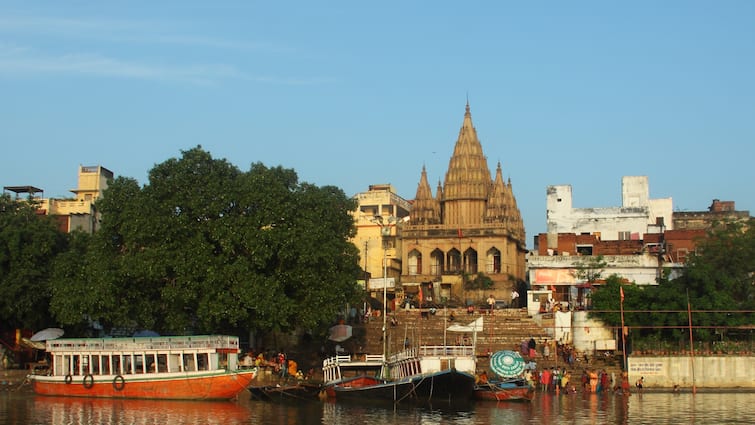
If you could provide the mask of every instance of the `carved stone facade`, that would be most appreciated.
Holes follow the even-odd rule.
[[[526,246],[524,227],[510,181],[504,181],[500,162],[493,179],[472,121],[469,104],[467,104],[463,121],[443,184],[439,182],[434,197],[423,166],[409,221],[402,228],[402,283],[407,292],[422,286],[425,298],[429,295],[438,300],[446,299],[482,301],[492,292],[499,299],[507,299],[512,289],[524,283]],[[481,272],[493,281],[493,288],[484,290],[464,291],[463,278],[473,279]]]

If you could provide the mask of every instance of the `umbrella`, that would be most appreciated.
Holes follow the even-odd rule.
[[[32,335],[29,339],[34,342],[53,340],[61,337],[64,333],[63,329],[57,328],[46,328]]]
[[[491,369],[498,375],[504,377],[515,377],[520,375],[523,371],[525,367],[525,363],[524,360],[520,354],[514,351],[506,350],[495,352],[491,357],[490,364]]]
[[[142,331],[138,331],[133,334],[133,337],[156,337],[161,336],[157,332],[150,330],[140,330]]]

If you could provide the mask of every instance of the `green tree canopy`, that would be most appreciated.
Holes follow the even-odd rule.
[[[619,279],[608,279],[605,284],[593,294],[594,314],[612,326],[620,326],[619,305],[619,286],[623,287],[624,293],[625,324],[642,328],[640,334],[673,339],[680,337],[682,329],[690,324],[687,311],[688,303],[692,310],[701,311],[693,315],[693,325],[696,329],[696,339],[713,340],[715,328],[724,334],[728,328],[752,325],[752,313],[755,309],[755,228],[751,219],[749,223],[735,222],[721,223],[708,233],[707,237],[698,242],[696,253],[691,256],[683,273],[678,279],[670,280],[665,276],[657,286],[622,285]]]
[[[47,311],[50,298],[51,271],[56,256],[67,249],[68,236],[58,230],[55,219],[45,215],[39,214],[38,207],[33,201],[11,199],[10,195],[4,194],[0,197],[0,319],[4,327],[11,328],[17,327],[35,329],[50,325],[50,316]]]
[[[109,187],[97,206],[104,216],[101,230],[95,234],[90,250],[78,260],[86,271],[85,276],[62,273],[64,278],[56,282],[53,310],[63,323],[74,323],[85,316],[110,326],[147,328],[169,333],[231,331],[245,329],[262,333],[273,330],[310,329],[332,321],[338,310],[358,295],[358,249],[348,241],[355,231],[350,213],[356,206],[340,189],[330,186],[320,187],[300,182],[293,170],[254,163],[246,173],[198,147],[184,152],[180,159],[171,159],[155,166],[149,173],[149,183],[140,189],[133,179],[118,178]],[[72,304],[82,307],[73,311]]]

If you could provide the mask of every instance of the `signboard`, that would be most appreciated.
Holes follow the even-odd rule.
[[[532,285],[566,284],[572,284],[576,282],[573,269],[537,269],[535,272],[535,281]]]
[[[373,278],[369,279],[367,290],[383,290],[385,284],[387,281],[387,289],[395,289],[395,278],[390,277],[386,279],[381,277],[382,278]]]

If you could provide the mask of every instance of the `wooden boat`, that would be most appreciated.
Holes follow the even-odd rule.
[[[523,379],[512,379],[503,381],[491,381],[487,383],[479,383],[475,385],[474,396],[475,400],[500,401],[512,401],[516,400],[525,401],[531,401],[534,396],[534,389]]]
[[[320,399],[320,394],[322,389],[321,385],[302,382],[289,385],[276,385],[256,386],[248,387],[253,400],[277,402],[289,402],[316,401]]]
[[[525,368],[524,360],[518,352],[507,350],[503,350],[492,354],[490,360],[490,364],[492,371],[504,379],[488,381],[486,377],[484,382],[480,382],[475,385],[474,392],[474,398],[477,400],[486,400],[495,401],[514,400],[531,401],[534,396],[534,390],[522,375]]]
[[[199,336],[58,339],[45,342],[51,361],[50,375],[29,375],[33,390],[40,395],[115,398],[193,400],[213,400],[232,399],[247,388],[257,373],[257,368],[240,369],[238,365],[239,341],[237,337],[218,335]]]
[[[392,356],[386,364],[387,375],[385,379],[362,385],[333,385],[336,401],[347,400],[364,402],[379,401],[389,401],[394,403],[409,402],[466,402],[470,400],[474,389],[474,374],[475,362],[473,346],[424,346],[417,349],[410,349]]]
[[[333,357],[328,358],[323,361],[323,375],[324,381],[322,388],[328,398],[335,398],[335,387],[342,387],[346,388],[372,386],[386,381],[382,378],[385,365],[385,358],[381,355],[359,355],[355,357],[348,355],[338,355]]]

